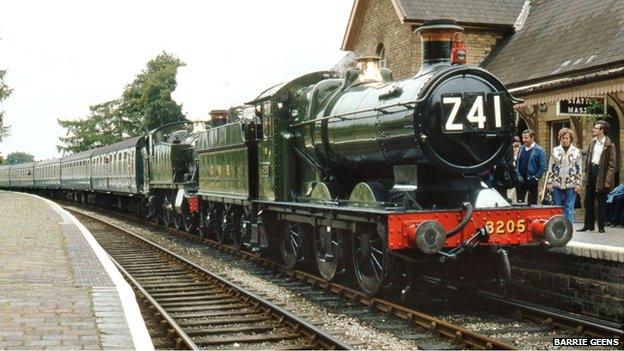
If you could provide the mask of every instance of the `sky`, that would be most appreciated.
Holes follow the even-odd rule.
[[[59,157],[55,147],[65,132],[57,123],[57,119],[76,119],[88,115],[90,106],[120,97],[124,89],[145,66],[148,61],[164,51],[174,55],[187,64],[178,70],[178,87],[172,95],[190,120],[207,119],[209,110],[227,108],[252,99],[268,87],[309,72],[330,69],[346,54],[340,48],[354,0],[292,0],[162,1],[144,0],[70,1],[66,0],[44,1],[0,1],[0,69],[7,69],[6,82],[15,92],[0,104],[0,109],[5,111],[4,123],[11,126],[11,135],[0,143],[0,154],[4,156],[17,150],[33,154],[37,160]]]

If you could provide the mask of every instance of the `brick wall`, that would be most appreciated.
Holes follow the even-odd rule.
[[[402,24],[390,0],[368,0],[364,13],[362,25],[355,34],[353,50],[357,56],[377,55],[377,46],[381,43],[385,46],[387,65],[392,71],[395,79],[402,79],[416,74],[420,67],[421,53],[420,40],[418,34],[414,33],[409,24]],[[474,65],[478,64],[491,52],[493,48],[502,38],[502,34],[494,31],[468,29],[464,35],[468,56],[468,63]]]
[[[621,283],[624,278],[624,263],[548,252],[539,252],[533,249],[519,249],[511,255],[512,273],[512,286],[508,291],[515,297],[589,316],[619,322],[624,321],[624,287]]]

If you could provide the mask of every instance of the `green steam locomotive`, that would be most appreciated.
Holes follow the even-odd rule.
[[[482,68],[466,66],[461,37],[462,28],[452,21],[432,21],[417,29],[421,36],[423,58],[421,72],[411,78],[395,82],[390,71],[380,67],[379,57],[363,57],[340,77],[330,71],[314,72],[269,88],[247,104],[229,111],[215,111],[210,125],[198,128],[189,122],[168,125],[128,141],[60,159],[21,166],[0,167],[0,187],[19,187],[135,211],[162,223],[231,244],[238,249],[278,252],[287,267],[293,268],[306,262],[312,262],[322,277],[329,280],[351,274],[363,291],[374,295],[392,281],[404,284],[403,294],[409,292],[412,273],[466,275],[483,273],[483,267],[502,267],[501,272],[510,274],[505,248],[526,245],[564,246],[572,237],[572,228],[559,207],[511,206],[500,194],[482,184],[478,174],[496,164],[509,149],[515,130],[514,99],[500,81]]]

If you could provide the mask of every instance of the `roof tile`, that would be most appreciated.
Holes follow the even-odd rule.
[[[524,82],[543,80],[553,76],[592,68],[624,60],[624,2],[620,0],[553,0],[541,1],[537,0],[532,5],[523,28],[512,36],[484,62],[484,66],[495,74],[507,85],[520,85]]]
[[[455,20],[461,23],[468,23],[491,24],[512,26],[521,10],[525,0],[396,0],[400,7],[404,8],[404,14],[407,20],[419,22],[422,21],[442,18]]]

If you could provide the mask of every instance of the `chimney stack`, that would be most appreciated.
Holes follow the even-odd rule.
[[[441,66],[449,66],[452,64],[458,64],[465,63],[466,56],[465,49],[463,45],[463,34],[464,29],[453,20],[448,20],[443,19],[435,20],[425,21],[423,25],[415,30],[421,37],[421,45],[422,57],[421,68],[417,75],[426,73],[436,67]]]
[[[230,111],[226,110],[211,110],[209,113],[211,117],[210,121],[212,128],[217,127],[223,125],[227,123],[227,117]]]

